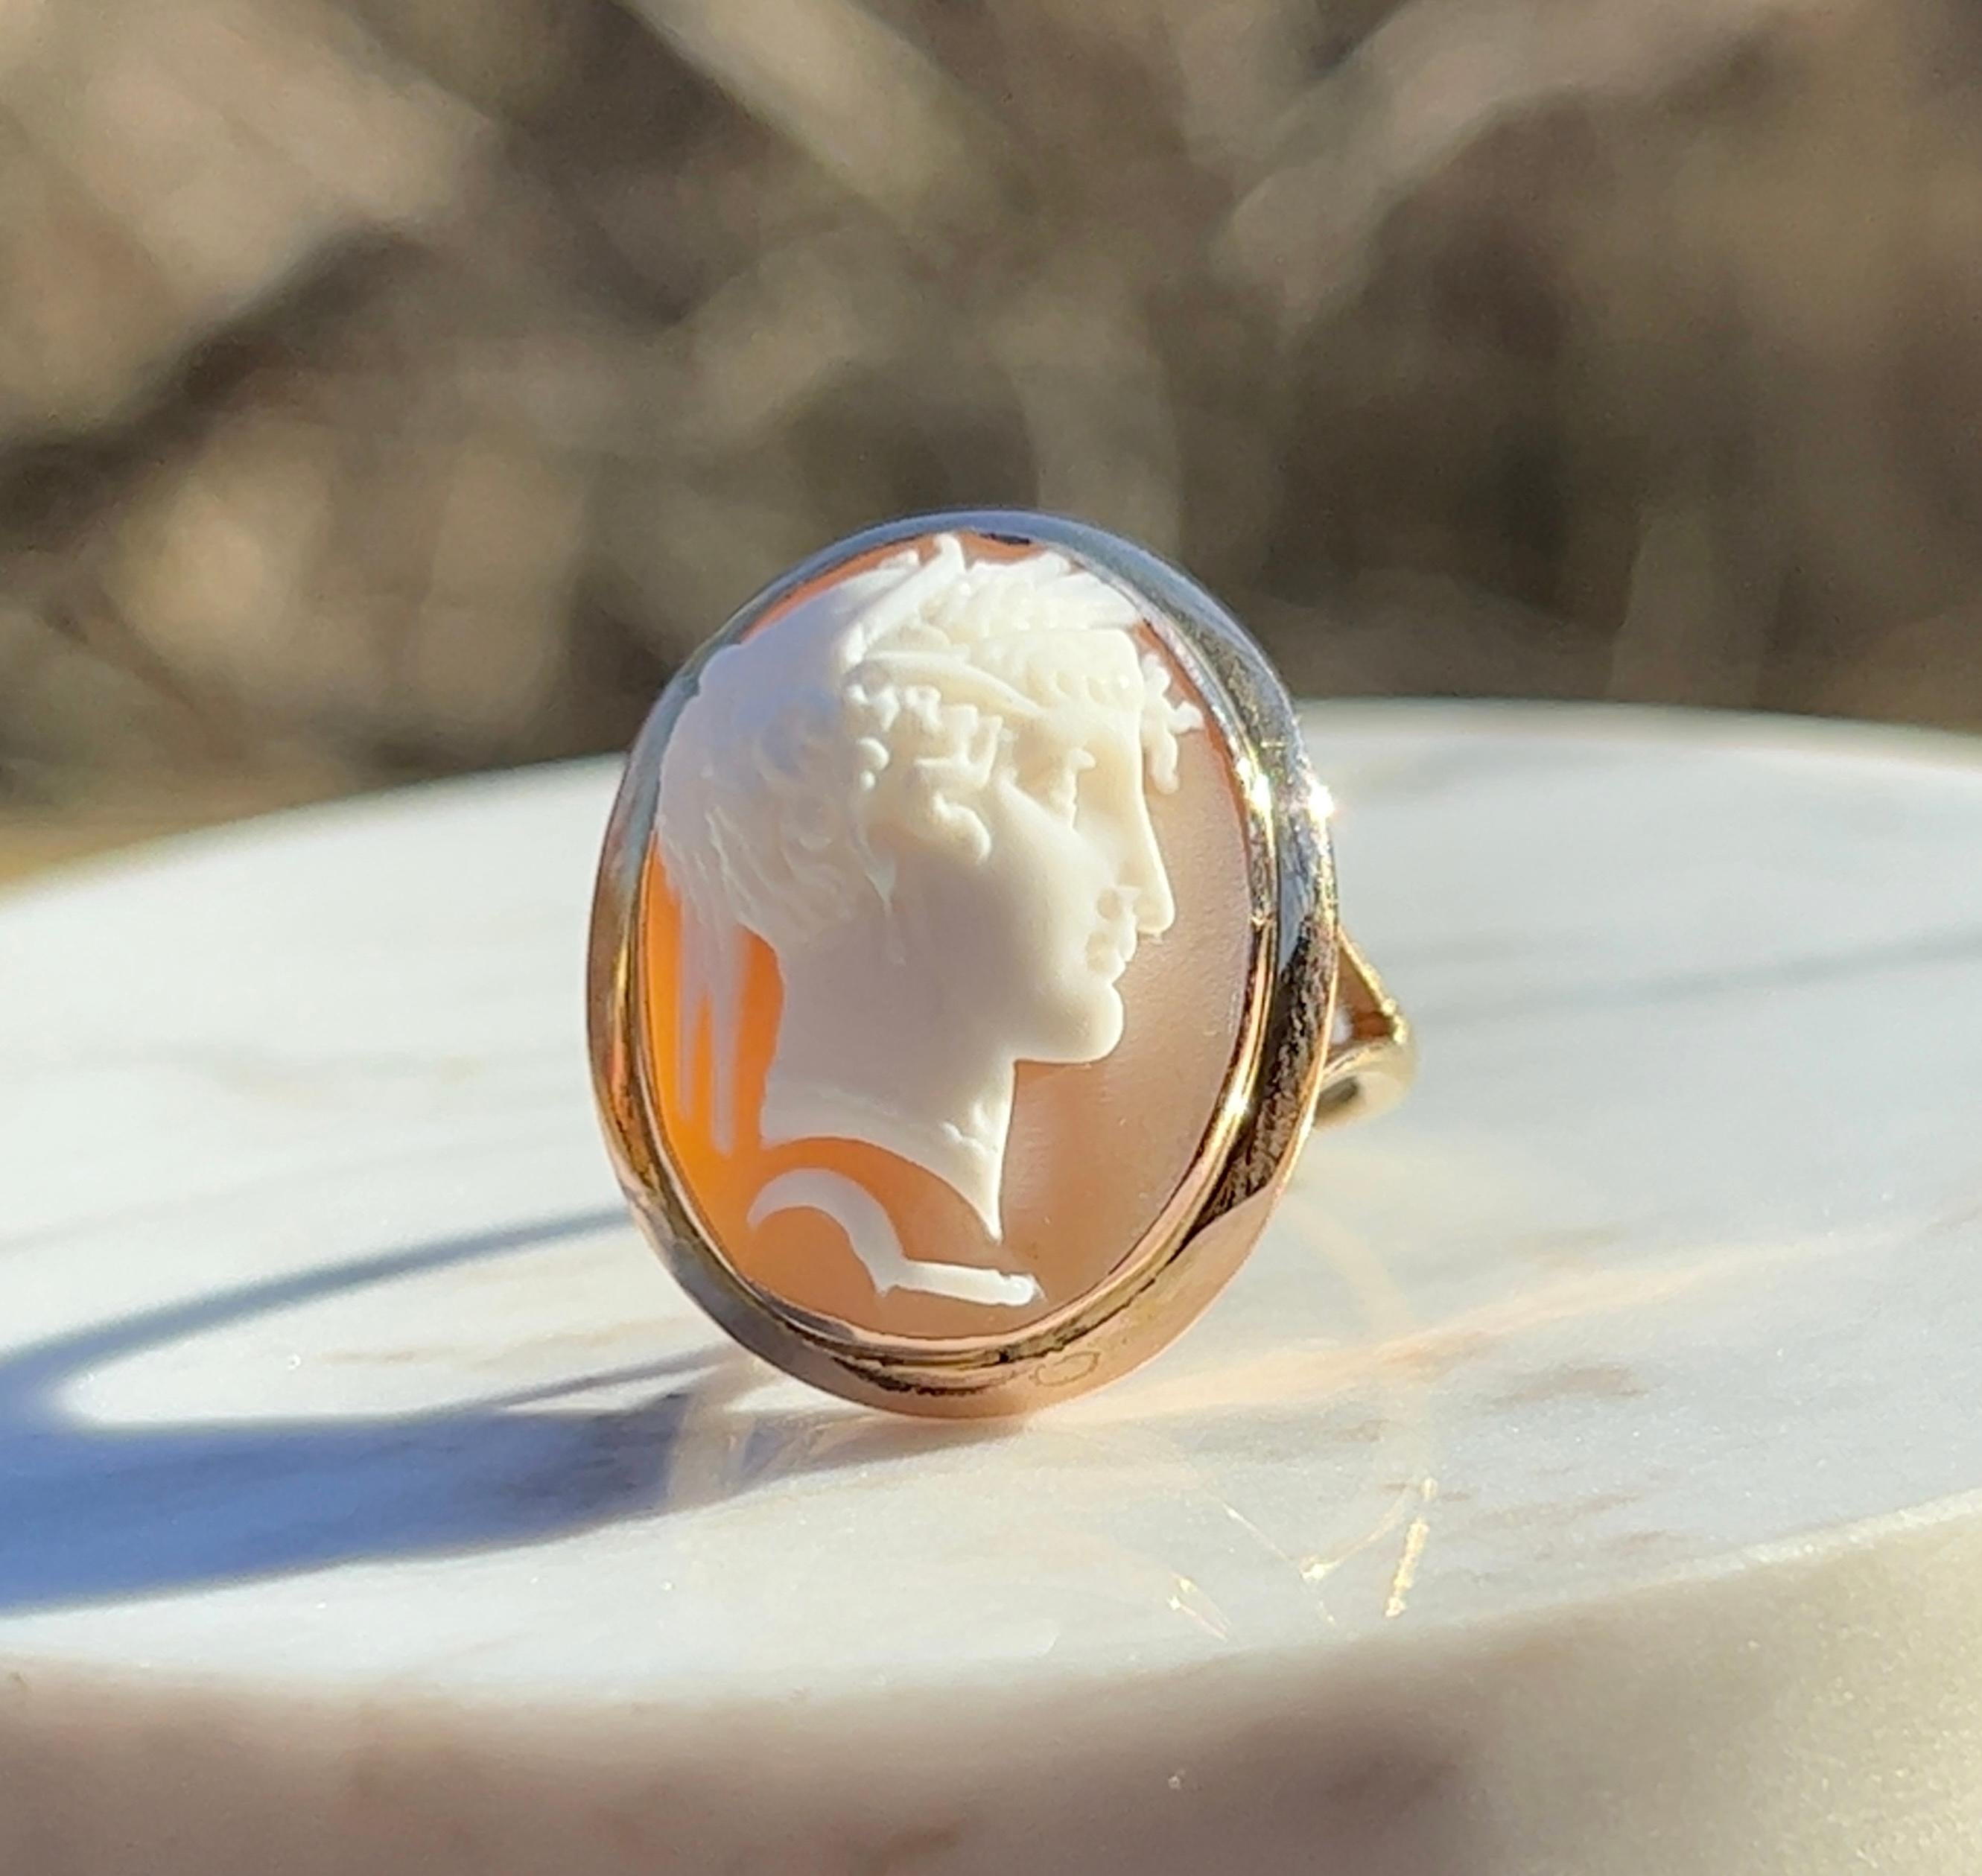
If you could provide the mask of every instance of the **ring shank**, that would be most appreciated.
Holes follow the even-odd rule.
[[[1314,1115],[1315,1126],[1331,1125],[1381,1113],[1401,1100],[1413,1078],[1417,1053],[1410,1024],[1372,968],[1346,933],[1337,932],[1336,991],[1333,1000],[1331,1033]]]

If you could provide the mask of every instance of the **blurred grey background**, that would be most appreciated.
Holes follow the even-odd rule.
[[[621,744],[674,663],[767,576],[839,534],[906,509],[979,502],[1046,506],[1116,526],[1184,561],[1255,625],[1299,689],[1649,698],[1982,726],[1982,11],[1960,0],[0,0],[0,806],[8,815],[173,818]]]

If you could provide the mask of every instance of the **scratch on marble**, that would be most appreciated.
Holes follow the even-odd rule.
[[[1330,1553],[1317,1553],[1304,1558],[1298,1566],[1303,1581],[1317,1588],[1347,1562],[1382,1542],[1404,1518],[1406,1508],[1413,1502],[1422,1502],[1421,1488],[1419,1484],[1408,1484],[1400,1489],[1370,1528],[1353,1541]]]
[[[1420,1486],[1422,1508],[1406,1528],[1402,1553],[1390,1586],[1383,1613],[1386,1620],[1395,1619],[1404,1613],[1430,1535],[1429,1511],[1438,1490],[1436,1480],[1426,1476]]]
[[[1320,1585],[1328,1573],[1328,1568],[1315,1568],[1314,1560],[1298,1560],[1228,1501],[1223,1501],[1223,1508],[1228,1516],[1282,1563],[1293,1570],[1297,1578],[1312,1591],[1314,1604],[1321,1618],[1330,1627],[1336,1626],[1336,1619],[1321,1591]]]
[[[1180,1574],[1174,1578],[1174,1587],[1167,1600],[1167,1606],[1219,1641],[1230,1641],[1233,1632],[1229,1621],[1201,1587],[1190,1578]]]

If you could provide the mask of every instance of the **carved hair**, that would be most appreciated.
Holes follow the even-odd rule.
[[[662,761],[658,841],[685,915],[682,1023],[684,1071],[699,1002],[709,1004],[720,1078],[734,1032],[742,927],[778,948],[803,944],[856,914],[863,895],[893,896],[892,861],[873,838],[877,830],[980,864],[989,857],[990,836],[976,803],[998,778],[1013,778],[1070,822],[1098,712],[1118,724],[1133,714],[1149,781],[1166,792],[1176,785],[1178,736],[1200,721],[1195,708],[1171,698],[1167,669],[1136,645],[1136,608],[1119,592],[1059,554],[1040,551],[1014,561],[968,560],[957,538],[943,535],[926,561],[912,548],[843,581],[711,658],[672,734]],[[723,1088],[718,1081],[718,1133],[725,1132]]]

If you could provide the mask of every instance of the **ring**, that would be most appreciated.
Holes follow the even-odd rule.
[[[842,541],[752,598],[666,686],[632,750],[605,840],[590,933],[587,1007],[594,1084],[609,1151],[637,1221],[689,1293],[735,1339],[794,1375],[851,1399],[914,1414],[1020,1414],[1095,1386],[1153,1355],[1195,1318],[1251,1249],[1313,1123],[1386,1105],[1408,1085],[1414,1051],[1403,1017],[1339,927],[1326,793],[1314,780],[1287,692],[1249,635],[1192,578],[1123,538],[1056,516],[976,511],[896,521]]]

